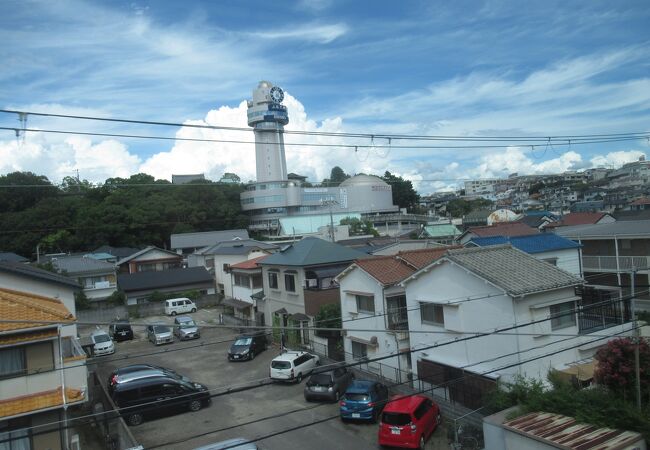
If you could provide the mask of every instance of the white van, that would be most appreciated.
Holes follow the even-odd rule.
[[[301,383],[303,376],[310,374],[316,366],[320,365],[320,360],[318,356],[306,352],[294,351],[289,351],[279,355],[271,361],[269,377],[274,380],[294,382]]]
[[[172,299],[165,300],[165,314],[174,316],[180,313],[196,312],[197,309],[195,303],[188,298],[176,298]]]

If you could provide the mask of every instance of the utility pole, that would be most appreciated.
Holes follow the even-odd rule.
[[[635,345],[634,349],[635,365],[635,386],[637,407],[640,411],[642,407],[641,402],[640,373],[640,358],[639,354],[640,340],[640,334],[637,321],[635,307],[635,280],[636,270],[631,270],[631,311],[634,329],[634,341]]]

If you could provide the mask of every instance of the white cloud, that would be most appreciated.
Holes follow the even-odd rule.
[[[627,163],[639,160],[640,156],[645,156],[645,153],[637,150],[632,150],[628,151],[619,151],[607,153],[606,155],[598,155],[590,160],[593,167],[619,167]]]
[[[318,42],[323,44],[327,44],[344,35],[349,31],[347,25],[338,23],[340,24],[323,25],[311,24],[300,27],[296,27],[253,33],[250,35],[265,39],[295,39]]]

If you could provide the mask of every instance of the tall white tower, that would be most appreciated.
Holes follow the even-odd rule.
[[[256,155],[256,170],[257,182],[280,181],[287,180],[287,173],[283,134],[284,126],[289,122],[287,108],[281,104],[284,94],[281,88],[267,81],[261,81],[258,86],[253,92],[253,99],[248,101],[248,109],[247,113],[249,126],[254,127]]]

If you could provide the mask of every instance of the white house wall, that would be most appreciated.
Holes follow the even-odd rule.
[[[579,248],[572,248],[532,254],[537,259],[544,260],[553,258],[557,258],[556,266],[559,268],[571,273],[580,277],[582,276],[581,269]]]
[[[216,286],[223,283],[224,289],[224,295],[237,298],[234,294],[231,274],[224,272],[223,267],[224,264],[233,265],[267,254],[266,252],[252,251],[247,254],[233,255],[214,254],[214,270]]]
[[[379,282],[359,268],[355,268],[340,280],[340,288],[342,324],[346,331],[346,335],[343,341],[346,361],[350,363],[353,362],[352,341],[354,337],[364,341],[371,341],[373,336],[377,338],[377,346],[367,346],[368,358],[384,356],[396,353],[398,349],[395,334],[383,331],[387,328],[385,314],[384,291]],[[359,293],[366,293],[374,296],[375,310],[374,316],[357,311],[355,294],[347,291],[353,291]],[[393,379],[395,370],[406,370],[405,363],[398,361],[398,356],[380,361],[380,364],[393,369],[382,370],[383,375]],[[387,295],[392,294],[398,295],[403,293],[403,288],[391,288],[387,291]],[[378,363],[370,363],[368,369],[378,373],[379,367]],[[357,331],[364,329],[377,331]],[[404,344],[408,347],[408,341]]]
[[[283,308],[290,314],[300,313],[305,314],[304,295],[304,271],[301,267],[289,266],[263,266],[263,283],[265,296],[264,309],[265,317],[268,317],[269,323],[272,323],[273,312]],[[284,275],[287,270],[294,271],[296,292],[294,293],[286,291],[284,281]],[[278,270],[278,289],[270,289],[268,277],[269,269],[273,269]]]

